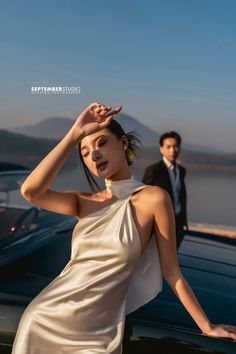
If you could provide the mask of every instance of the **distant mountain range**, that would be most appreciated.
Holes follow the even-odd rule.
[[[53,148],[59,142],[61,138],[53,139],[48,137],[52,135],[59,134],[64,135],[70,128],[74,121],[70,120],[68,126],[68,119],[59,120],[55,118],[46,120],[37,125],[41,132],[36,133],[36,129],[33,125],[31,128],[35,135],[43,135],[45,138],[33,137],[0,129],[0,161],[16,163],[24,165],[30,168],[34,168]],[[221,170],[229,172],[236,172],[236,154],[214,153],[206,153],[194,150],[184,148],[181,153],[181,158],[180,162],[184,164],[187,168],[201,171],[204,170],[210,171],[215,170]],[[143,126],[142,135],[144,141],[147,141],[148,138],[154,142],[155,146],[144,146],[141,152],[140,157],[135,164],[135,169],[141,172],[146,166],[155,162],[161,157],[156,141],[158,138],[158,134]],[[72,169],[79,164],[79,158],[77,149],[74,150],[64,165],[62,171],[70,168]],[[120,121],[123,123],[125,130],[130,131],[130,127],[134,128],[133,122],[128,123],[127,117],[121,117]],[[127,122],[122,122],[121,119],[126,119]],[[63,129],[61,124],[63,121]]]
[[[69,130],[71,128],[75,121],[74,119],[62,117],[50,117],[52,118],[47,118],[38,123],[30,125],[26,125],[18,127],[9,128],[8,131],[15,133],[22,134],[31,137],[46,139],[62,139]],[[117,120],[122,126],[126,132],[133,131],[139,134],[142,141],[144,147],[158,147],[159,143],[160,133],[154,131],[138,120],[124,113],[120,113],[117,117]],[[198,146],[191,144],[187,144],[183,142],[183,148],[200,152],[214,153],[220,153],[221,151],[205,146]]]
[[[71,128],[75,121],[76,120],[68,118],[60,117],[51,117],[44,120],[38,123],[31,125],[27,125],[13,128],[9,129],[10,132],[23,134],[27,136],[39,138],[56,139],[61,139]],[[144,146],[157,146],[159,137],[159,133],[155,132],[134,118],[125,114],[120,113],[117,119],[117,121],[121,124],[125,131],[134,131],[139,134],[142,140]]]
[[[53,148],[59,141],[57,140],[34,138],[22,134],[18,134],[3,130],[0,129],[0,161],[9,162],[23,165],[23,166],[31,168],[41,161],[43,157],[47,155]],[[71,167],[75,164],[75,160],[78,159],[78,153],[75,149],[71,155],[66,162],[65,168],[71,166]]]

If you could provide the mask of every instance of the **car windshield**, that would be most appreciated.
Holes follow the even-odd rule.
[[[36,227],[36,224],[32,222],[34,217],[36,217],[36,213],[37,209],[34,207],[34,214],[32,210],[32,205],[23,198],[20,192],[20,188],[22,184],[27,177],[30,171],[5,171],[0,173],[0,240],[1,246],[3,241],[15,235],[19,235],[23,234],[29,230]]]
[[[14,172],[8,172],[0,173],[0,206],[3,207],[21,207],[25,208],[30,207],[30,203],[29,203],[21,196],[20,191],[20,187],[29,174],[29,172],[21,171],[18,171]]]

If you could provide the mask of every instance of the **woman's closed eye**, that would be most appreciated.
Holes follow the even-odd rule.
[[[108,140],[101,140],[103,141],[99,141],[98,144],[99,147],[105,145],[107,141]]]
[[[87,154],[89,153],[88,150],[87,152],[84,152],[82,156],[83,156],[83,158],[89,155]]]

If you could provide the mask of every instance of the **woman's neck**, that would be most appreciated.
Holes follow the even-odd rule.
[[[106,185],[113,182],[117,181],[126,180],[130,179],[132,176],[132,175],[131,171],[127,171],[127,172],[116,174],[118,175],[114,175],[107,178],[105,178],[105,183]]]

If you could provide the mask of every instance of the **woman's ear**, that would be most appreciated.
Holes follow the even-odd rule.
[[[129,144],[127,136],[126,137],[125,135],[121,137],[122,147],[123,145],[124,150],[127,150],[128,148],[128,142]]]

